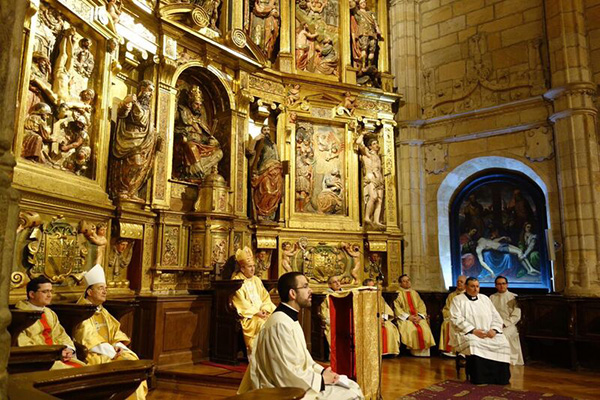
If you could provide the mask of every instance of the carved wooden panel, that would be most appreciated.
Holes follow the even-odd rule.
[[[134,333],[137,343],[136,349],[141,358],[153,359],[157,366],[190,364],[208,358],[210,325],[210,314],[212,299],[210,295],[186,295],[184,296],[158,297],[140,297],[140,308],[136,317],[136,324],[134,328]]]

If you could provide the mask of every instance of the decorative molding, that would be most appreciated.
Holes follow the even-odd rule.
[[[425,146],[424,150],[425,154],[425,169],[427,173],[436,175],[442,173],[447,169],[448,165],[447,158],[448,154],[447,149],[447,145],[438,143],[433,145]]]
[[[525,132],[526,145],[525,156],[531,161],[542,161],[550,159],[554,156],[554,152],[553,133],[551,128],[544,126],[534,129]]]

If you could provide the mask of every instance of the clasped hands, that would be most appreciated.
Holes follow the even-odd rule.
[[[496,331],[492,329],[491,329],[487,331],[480,329],[474,329],[472,333],[476,336],[482,339],[489,338],[494,338],[496,335]]]
[[[72,350],[68,348],[64,348],[62,352],[62,357],[61,361],[64,362],[68,362],[72,359],[74,354]]]
[[[336,373],[332,371],[331,367],[327,367],[323,372],[322,374],[323,380],[325,384],[334,384],[338,382],[339,380],[339,374]]]
[[[267,319],[269,315],[269,313],[263,310],[262,310],[257,313],[254,315],[262,319]]]

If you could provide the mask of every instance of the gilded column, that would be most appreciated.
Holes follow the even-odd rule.
[[[6,329],[10,322],[11,318],[8,306],[10,278],[12,266],[15,234],[17,225],[19,192],[11,187],[14,166],[15,162],[11,149],[15,130],[16,106],[19,83],[19,71],[23,30],[26,13],[30,6],[25,0],[16,2],[0,2],[0,17],[3,22],[0,26],[0,35],[3,39],[0,54],[0,90],[3,94],[0,98],[0,108],[4,114],[0,121],[0,206],[3,211],[0,215],[0,260],[1,264],[0,277],[0,399],[7,399],[7,382],[8,376],[6,368],[9,356],[10,336]]]
[[[546,0],[545,4],[548,44],[551,68],[552,88],[545,96],[553,102],[554,112],[550,119],[554,124],[555,141],[560,199],[562,215],[561,219],[563,235],[566,293],[570,295],[593,296],[600,296],[600,195],[597,190],[600,180],[600,166],[597,130],[597,110],[593,102],[593,97],[596,93],[596,86],[592,81],[589,65],[589,52],[586,35],[583,0]]]

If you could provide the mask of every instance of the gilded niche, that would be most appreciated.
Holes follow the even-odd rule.
[[[28,93],[25,102],[26,114],[22,139],[21,157],[35,163],[93,178],[92,161],[93,153],[91,144],[94,140],[95,126],[92,122],[95,109],[96,93],[94,89],[98,75],[96,64],[98,42],[79,31],[69,23],[64,15],[42,2],[36,24]]]
[[[305,71],[328,75],[339,76],[339,0],[296,0],[295,9],[296,28],[295,33],[295,58],[297,71]]]
[[[222,174],[227,181],[229,177],[229,165],[225,161],[229,159],[229,147],[231,140],[229,133],[231,122],[231,113],[224,90],[214,75],[207,71],[194,68],[185,72],[182,77],[177,83],[178,92],[174,131],[175,131],[172,175],[174,179],[198,184],[203,182],[204,178],[212,174]]]
[[[345,129],[341,127],[316,124],[308,122],[299,122],[296,129],[295,182],[295,206],[296,212],[330,215],[346,215],[347,209],[345,187],[345,172],[346,158],[344,147]]]

